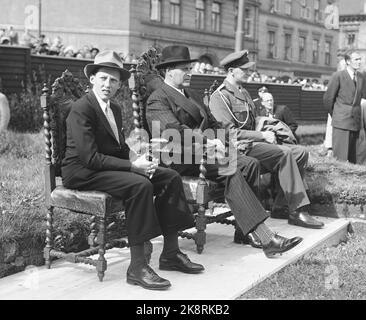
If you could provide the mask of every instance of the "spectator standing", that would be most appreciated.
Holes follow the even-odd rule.
[[[8,31],[8,36],[10,39],[10,44],[13,45],[18,45],[18,33],[14,30],[13,26],[9,26]]]
[[[332,138],[333,156],[337,159],[343,161],[348,161],[352,163],[357,163],[356,154],[357,152],[356,147],[358,142],[361,125],[361,108],[360,104],[362,98],[366,98],[366,88],[364,79],[358,71],[361,66],[361,56],[357,50],[350,50],[345,54],[346,70],[338,71],[333,74],[329,83],[328,88],[323,97],[324,105],[328,110],[332,118],[332,130],[333,128]]]

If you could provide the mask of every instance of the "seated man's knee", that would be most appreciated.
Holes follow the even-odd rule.
[[[134,186],[133,186],[136,192],[147,192],[153,194],[153,184],[150,182],[151,181],[145,178],[141,177],[139,178],[137,178],[135,183]]]

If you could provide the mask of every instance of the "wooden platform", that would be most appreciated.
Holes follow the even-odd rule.
[[[275,231],[286,237],[301,236],[305,239],[301,244],[290,251],[273,259],[267,259],[261,250],[233,243],[233,228],[225,225],[210,225],[208,229],[207,244],[202,255],[197,254],[192,240],[180,239],[181,250],[188,254],[192,261],[201,263],[205,266],[205,270],[202,274],[190,275],[172,271],[159,271],[157,263],[162,247],[162,237],[153,239],[154,250],[151,265],[158,274],[170,280],[173,286],[167,291],[149,291],[137,286],[126,284],[126,271],[129,264],[129,249],[113,249],[107,252],[108,267],[104,281],[99,283],[94,267],[81,264],[76,265],[63,261],[56,261],[49,270],[44,267],[29,267],[23,272],[0,279],[0,299],[54,299],[58,300],[69,299],[82,299],[157,300],[228,300],[237,298],[246,291],[287,265],[295,261],[319,246],[325,244],[331,245],[337,243],[346,236],[349,225],[349,220],[343,219],[319,218],[325,222],[325,228],[320,230],[307,229],[288,225],[286,220],[280,220],[268,219],[267,223]]]

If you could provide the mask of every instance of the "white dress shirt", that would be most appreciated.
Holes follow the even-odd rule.
[[[119,144],[120,142],[119,137],[118,130],[113,112],[111,108],[110,107],[110,100],[109,100],[106,102],[103,101],[99,96],[95,90],[93,88],[93,91],[102,110],[106,117],[115,136]]]

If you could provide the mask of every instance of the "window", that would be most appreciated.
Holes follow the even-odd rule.
[[[251,14],[252,12],[251,8],[246,8],[245,11],[244,31],[244,35],[248,37],[252,37],[253,35],[253,18]]]
[[[174,25],[180,25],[180,7],[181,5],[180,0],[170,0],[170,23]]]
[[[320,0],[314,0],[314,21],[316,22],[320,22]]]
[[[292,58],[292,35],[290,34],[285,34],[284,54],[284,59],[287,60],[291,60]]]
[[[348,33],[347,36],[347,45],[349,46],[353,46],[355,42],[355,33]]]
[[[331,63],[331,53],[330,55],[331,49],[330,51],[331,47],[331,43],[330,41],[326,41],[325,44],[325,65],[330,65]]]
[[[307,4],[307,0],[301,0],[300,5],[301,3],[300,14],[301,18],[306,19],[310,19],[310,8]]]
[[[292,13],[292,0],[285,0],[285,12],[287,15],[291,15]]]
[[[306,38],[304,37],[299,37],[299,60],[300,62],[304,62],[306,61],[305,56],[306,58]]]
[[[318,63],[319,55],[319,40],[315,39],[313,39],[312,46],[312,63]]]
[[[195,22],[196,26],[196,29],[205,29],[205,1],[203,0],[196,0],[196,18]]]
[[[220,32],[221,30],[221,4],[217,2],[213,2],[212,5],[212,15],[211,19],[212,31],[216,32]]]
[[[277,49],[275,45],[275,39],[276,35],[275,31],[268,31],[268,48],[267,57],[272,59],[276,58],[277,54]]]
[[[280,10],[280,0],[270,0],[270,12],[272,13],[281,11]]]
[[[150,0],[150,20],[154,21],[158,21],[161,22],[161,0]]]

